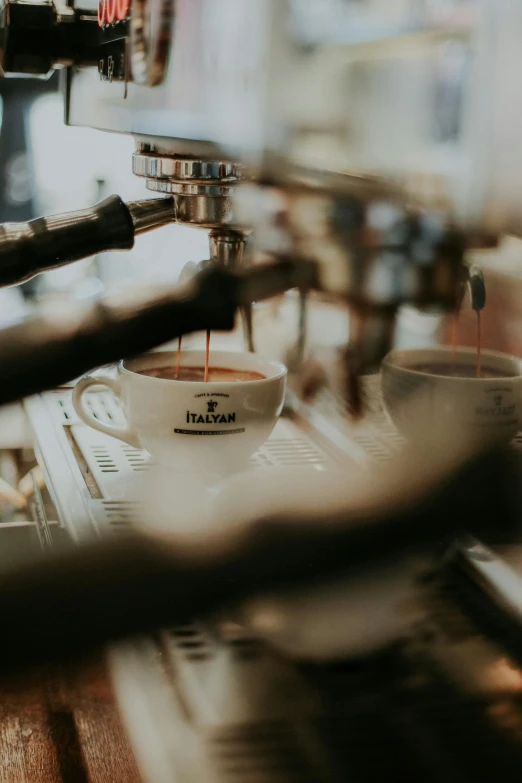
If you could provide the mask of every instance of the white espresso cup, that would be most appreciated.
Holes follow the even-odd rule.
[[[175,367],[176,352],[157,352],[119,363],[116,377],[93,375],[82,378],[73,390],[73,405],[80,419],[90,426],[133,446],[147,450],[159,463],[173,467],[178,472],[206,472],[224,474],[237,469],[266,441],[277,421],[283,406],[287,370],[280,362],[264,360],[252,353],[211,351],[211,367],[259,373],[264,377],[256,380],[207,382],[163,379],[139,374],[144,370],[163,367]],[[100,422],[85,405],[83,397],[88,388],[102,385],[108,387],[121,403],[125,424],[121,427]],[[205,351],[182,351],[180,367],[204,367]]]
[[[381,388],[385,409],[400,433],[410,440],[422,439],[429,444],[447,445],[451,438],[457,436],[480,442],[509,442],[522,427],[522,360],[510,355],[488,350],[481,351],[481,370],[486,377],[459,377],[430,372],[429,365],[451,365],[454,360],[456,368],[466,366],[472,374],[477,362],[476,349],[457,348],[454,356],[452,347],[437,347],[427,349],[397,350],[387,354],[381,366]],[[487,377],[488,372],[498,374],[498,377]]]

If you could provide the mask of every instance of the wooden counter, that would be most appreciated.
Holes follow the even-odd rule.
[[[0,689],[0,783],[140,783],[141,779],[115,707],[113,696],[103,665],[97,664],[84,669],[80,672],[56,673],[43,672],[24,690],[4,688]]]

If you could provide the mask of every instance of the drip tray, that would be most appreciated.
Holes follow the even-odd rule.
[[[145,511],[140,497],[140,488],[154,463],[147,453],[88,427],[79,420],[72,405],[70,388],[63,388],[28,400],[25,405],[36,440],[36,451],[60,520],[76,540],[109,532],[122,533]],[[248,462],[246,470],[261,470],[271,467],[297,467],[314,471],[324,471],[332,467],[360,462],[360,454],[343,450],[301,416],[288,410],[278,422],[267,442]],[[107,424],[118,425],[123,423],[121,409],[116,399],[106,390],[93,390],[83,396],[94,417]]]

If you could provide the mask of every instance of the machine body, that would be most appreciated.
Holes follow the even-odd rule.
[[[194,330],[232,329],[236,310],[242,310],[248,349],[255,348],[251,304],[297,288],[299,313],[296,372],[304,355],[308,292],[351,311],[349,345],[343,353],[350,407],[361,410],[364,402],[355,378],[378,365],[393,340],[394,318],[402,304],[455,311],[468,285],[476,312],[486,304],[482,275],[464,264],[467,248],[493,246],[505,231],[522,235],[521,152],[522,111],[517,80],[522,68],[522,9],[509,0],[77,0],[68,4],[3,0],[0,17],[0,66],[4,72],[44,77],[61,68],[66,123],[135,136],[136,150],[130,165],[154,196],[128,205],[115,196],[90,210],[0,229],[0,284],[9,284],[104,249],[130,249],[136,234],[175,222],[208,232],[210,265],[186,285],[155,298],[93,305],[58,324],[39,319],[0,334],[0,373],[4,403],[66,384],[96,365],[152,348]],[[489,710],[480,688],[510,667],[496,649],[483,651],[472,632],[444,644],[444,618],[418,600],[452,542],[460,569],[476,583],[486,576],[497,605],[505,601],[490,552],[459,537],[462,528],[489,544],[518,543],[520,465],[505,454],[439,454],[439,472],[421,447],[417,461],[403,460],[404,443],[382,416],[377,428],[370,414],[382,410],[372,397],[368,428],[354,433],[341,401],[325,397],[331,419],[289,398],[278,429],[253,467],[280,471],[288,492],[264,491],[263,503],[287,499],[286,511],[256,516],[256,473],[241,477],[252,518],[243,527],[195,533],[186,520],[167,537],[112,537],[148,520],[142,499],[131,494],[150,466],[145,455],[97,433],[93,441],[70,407],[70,389],[65,386],[25,402],[60,524],[82,547],[3,579],[1,596],[10,632],[1,657],[5,674],[43,660],[61,662],[97,645],[176,626],[111,653],[115,687],[145,780],[171,782],[182,765],[180,780],[229,780],[238,771],[217,767],[247,758],[223,748],[237,734],[258,747],[252,769],[267,780],[383,780],[374,747],[386,737],[414,736],[430,763],[394,750],[393,780],[492,780],[491,769],[522,770],[519,734],[504,741],[490,724],[520,710],[520,621],[510,605],[507,637],[514,642],[509,682]],[[289,468],[333,476],[327,503],[341,496],[336,512],[300,506]],[[485,758],[481,764],[439,716],[468,720]],[[343,494],[346,478],[364,466],[369,490],[356,509]],[[281,643],[276,655],[258,656],[240,635],[248,633]],[[390,639],[371,636],[387,596],[392,602]],[[114,402],[93,391],[93,416],[117,418]],[[365,723],[370,723],[371,754],[345,744]],[[383,503],[373,481],[376,459],[390,467]],[[294,615],[305,619],[293,637],[283,603],[298,591]],[[52,614],[61,625],[55,637],[41,633],[35,645],[30,636]],[[319,663],[314,657],[323,629],[339,634]],[[315,760],[300,767],[288,750],[290,741]],[[316,592],[326,608],[310,622]],[[417,482],[421,464],[430,466],[431,482]],[[423,560],[422,578],[410,570],[410,558]],[[157,743],[148,746],[143,725],[154,727]],[[355,655],[370,648],[370,667]],[[288,738],[281,756],[272,739]],[[466,660],[476,665],[466,682]],[[362,631],[356,620],[371,618]],[[167,510],[175,517],[177,498]]]
[[[410,77],[422,73],[427,97],[433,59],[464,40],[473,39],[480,57],[495,55],[494,44],[480,37],[486,28],[486,13],[470,2],[439,16],[428,9],[418,13],[402,2],[392,14],[382,4],[344,5],[326,0],[316,4],[316,17],[330,21],[316,28],[306,2],[259,0],[249,3],[227,0],[217,5],[207,0],[138,0],[132,4],[106,0],[83,0],[67,10],[71,42],[77,36],[97,49],[96,68],[87,55],[68,63],[63,79],[67,123],[133,134],[137,143],[132,169],[156,193],[168,194],[174,201],[176,222],[212,230],[211,253],[237,268],[245,257],[265,256],[316,262],[320,291],[346,302],[355,317],[348,370],[353,388],[353,374],[375,367],[389,348],[396,310],[402,303],[455,307],[465,245],[480,223],[480,241],[491,241],[506,225],[494,224],[479,193],[491,184],[463,174],[463,163],[473,152],[472,138],[464,133],[447,143],[449,166],[442,160],[435,141],[429,146],[434,126],[450,111],[445,104],[436,117],[431,109],[426,114],[430,129],[418,127],[417,102],[405,100],[411,93]],[[414,172],[406,168],[413,158],[398,154],[393,140],[398,130],[385,121],[373,123],[388,129],[386,138],[368,134],[362,108],[355,110],[362,80],[377,85],[364,90],[366,112],[382,106],[379,84],[399,68],[399,76],[389,85],[394,117],[400,114],[405,129],[402,135],[416,162]],[[2,33],[18,52],[16,59],[3,54],[3,71],[19,70],[35,74],[34,60],[15,33],[21,28],[44,31],[40,3],[28,3],[11,14],[6,3]],[[458,94],[458,129],[470,102],[474,83],[471,75]],[[58,6],[46,7],[45,23],[61,31],[65,18]],[[245,310],[246,343],[251,350],[254,346],[251,315]],[[417,151],[422,149],[439,170],[428,174]],[[302,292],[300,347],[304,344],[306,292]],[[412,39],[413,53],[405,59],[401,42],[406,34]],[[435,192],[425,188],[419,197],[417,182],[438,182]],[[53,64],[65,64],[57,51]],[[456,176],[462,192],[455,191]]]

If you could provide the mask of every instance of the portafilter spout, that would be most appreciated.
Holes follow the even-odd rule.
[[[224,228],[219,228],[211,230],[209,234],[210,257],[213,262],[226,269],[237,271],[243,267],[245,255],[247,236],[245,232]],[[245,303],[240,310],[246,346],[248,351],[254,352],[252,312],[252,303]]]
[[[470,294],[471,308],[479,313],[486,306],[486,290],[483,272],[477,266],[473,266],[469,268],[466,268],[467,284]]]

